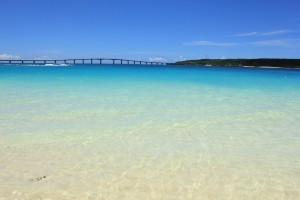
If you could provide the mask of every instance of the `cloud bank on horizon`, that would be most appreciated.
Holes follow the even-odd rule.
[[[9,60],[20,59],[21,57],[17,55],[12,55],[4,53],[5,54],[0,54],[0,59],[3,60]]]

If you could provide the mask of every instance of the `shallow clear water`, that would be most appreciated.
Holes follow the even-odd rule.
[[[159,66],[155,67],[115,65],[85,66],[66,67],[0,66],[0,199],[170,199],[226,199],[230,200],[251,199],[300,199],[300,70],[214,67],[173,67]]]

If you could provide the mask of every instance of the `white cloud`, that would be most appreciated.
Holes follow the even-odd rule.
[[[20,59],[21,57],[16,55],[4,54],[0,54],[0,59],[3,60],[9,60]]]
[[[183,56],[180,56],[177,58],[174,59],[181,60],[185,60],[187,59]]]
[[[50,59],[46,56],[41,56],[43,57],[39,57],[33,58],[36,60],[45,60]]]
[[[277,31],[273,31],[261,33],[261,35],[265,36],[269,36],[274,35],[283,34],[292,32],[294,31],[288,30],[275,30]]]
[[[265,40],[250,42],[230,43],[232,42],[221,42],[203,41],[195,41],[188,43],[184,43],[184,45],[191,46],[193,45],[206,46],[248,46],[250,45],[270,47],[276,47],[295,48],[300,48],[300,40],[298,39],[276,39],[272,40]]]
[[[297,32],[296,31],[285,29],[281,30],[277,30],[265,32],[253,32],[238,34],[233,35],[233,37],[240,37],[255,36],[255,35],[260,36],[270,36],[274,35],[285,34],[293,32]]]
[[[174,62],[186,60],[188,59],[184,56],[181,56],[173,58],[170,60]]]
[[[260,41],[249,43],[250,44],[260,46],[265,46],[282,47],[295,47],[299,46],[299,41],[296,39],[278,39],[274,40],[268,40]]]
[[[237,34],[233,35],[233,37],[240,37],[253,36],[258,34],[258,32],[251,32],[247,33]]]
[[[165,58],[159,57],[152,57],[154,58],[149,58],[149,61],[154,62],[164,62],[167,60]]]
[[[189,46],[234,46],[238,45],[238,43],[234,43],[222,42],[204,41],[194,41],[190,42],[184,43],[184,45]]]

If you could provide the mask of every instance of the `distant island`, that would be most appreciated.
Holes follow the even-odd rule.
[[[258,59],[206,59],[192,60],[180,61],[172,64],[175,65],[191,65],[210,66],[235,66],[256,67],[271,67],[292,68],[300,68],[300,59],[271,59],[262,58]]]

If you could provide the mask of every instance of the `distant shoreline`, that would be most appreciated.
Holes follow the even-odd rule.
[[[191,60],[181,61],[174,63],[169,63],[172,65],[189,65],[208,66],[225,66],[238,67],[259,68],[279,68],[296,69],[300,69],[300,59],[267,59],[261,58],[263,59],[207,59]]]
[[[178,66],[178,67],[180,66],[185,67],[183,66],[194,67],[213,67],[211,68],[218,67],[225,67],[242,68],[259,69],[289,69],[300,70],[300,67],[281,67],[265,66],[240,66],[242,65],[235,66],[231,65],[233,66],[225,65],[184,65],[172,64],[167,65],[170,66]]]

